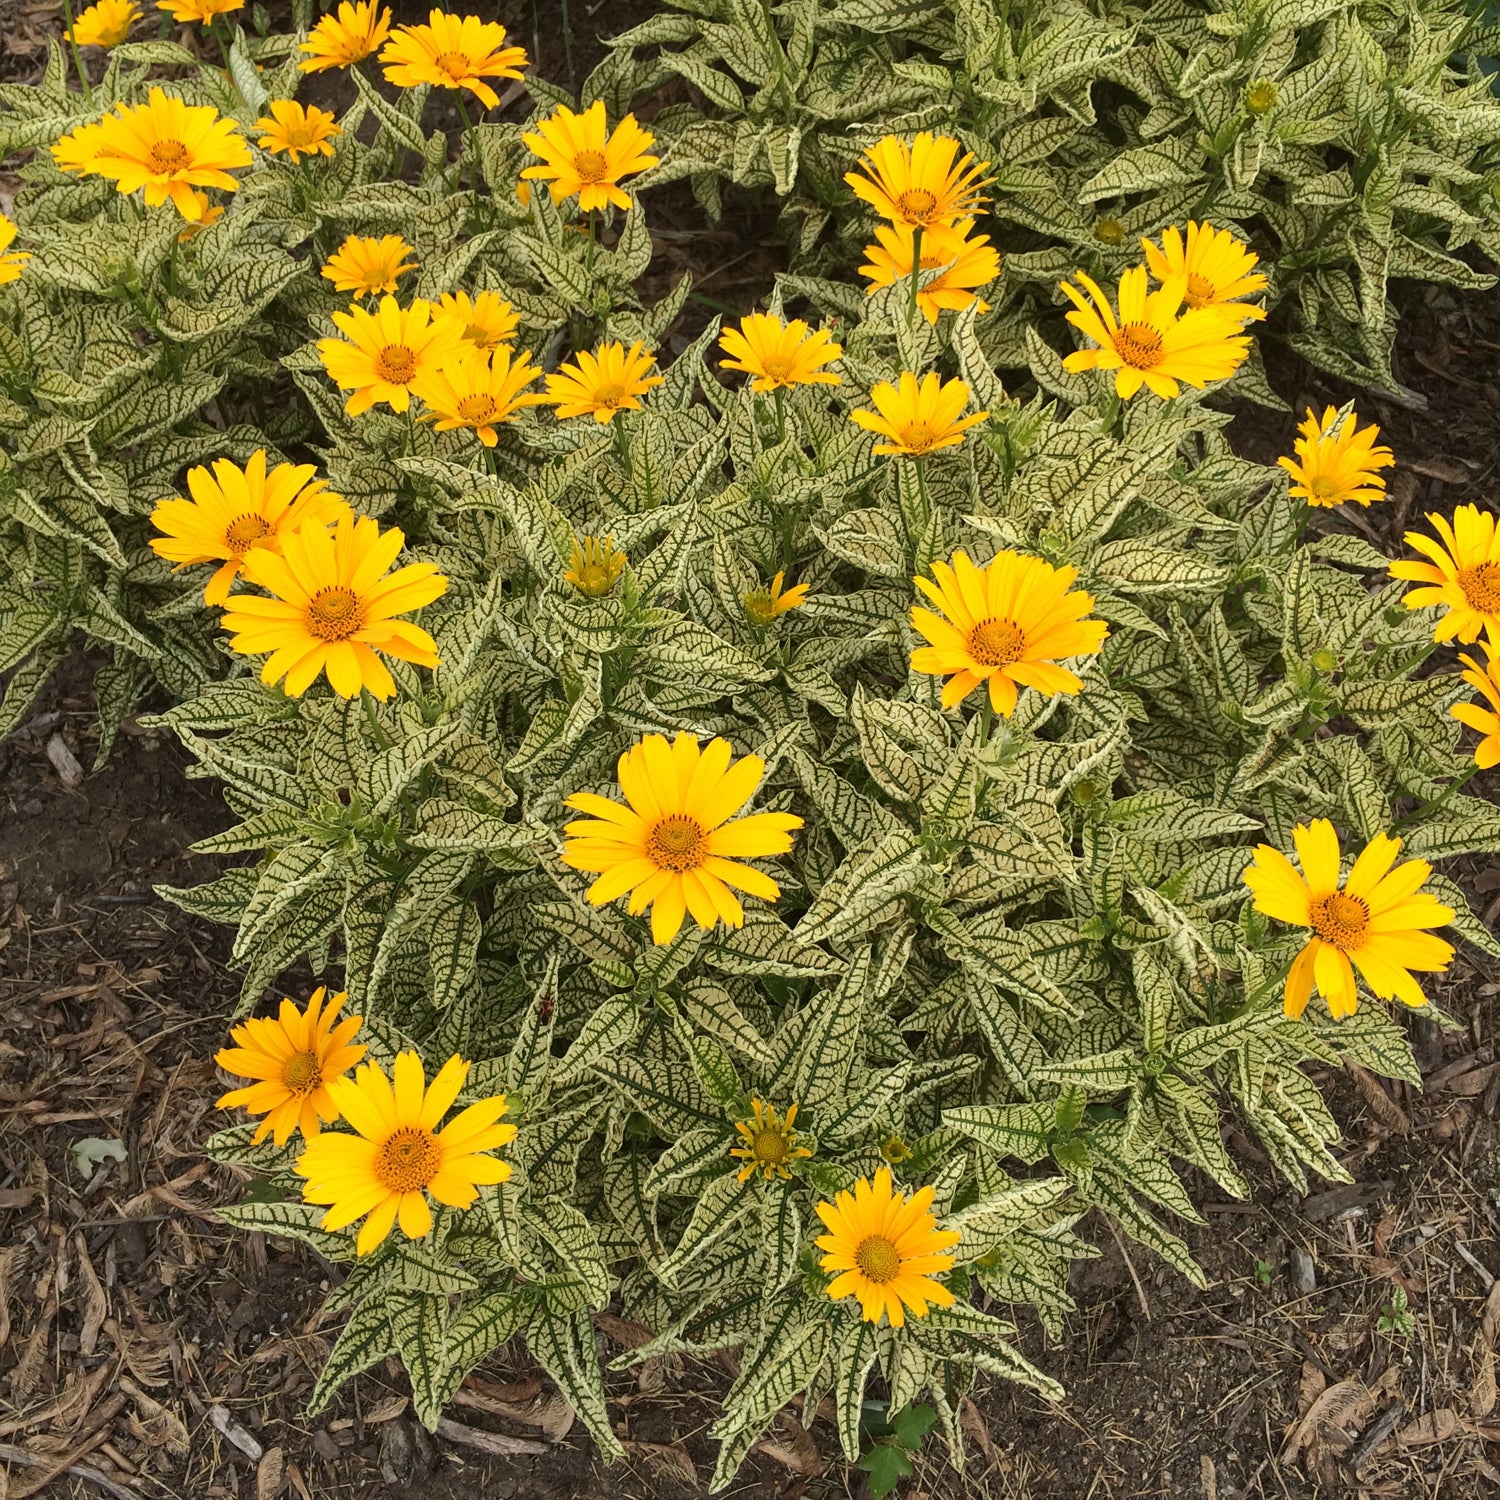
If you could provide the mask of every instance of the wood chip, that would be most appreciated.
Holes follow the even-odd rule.
[[[593,1323],[612,1340],[626,1350],[640,1348],[652,1341],[654,1334],[643,1324],[619,1317],[609,1312],[593,1313]]]
[[[104,1290],[91,1263],[83,1233],[79,1231],[74,1234],[74,1243],[77,1259],[82,1301],[82,1319],[78,1335],[80,1352],[85,1356],[95,1355],[99,1335],[104,1321],[108,1314],[108,1304]]]
[[[987,1464],[994,1464],[996,1457],[996,1450],[986,1422],[973,1401],[967,1396],[962,1398],[959,1409],[959,1425],[962,1432],[974,1440],[982,1452]]]
[[[1366,1069],[1349,1060],[1345,1067],[1356,1083],[1371,1113],[1380,1125],[1393,1132],[1404,1135],[1410,1132],[1410,1121],[1405,1112],[1395,1101],[1376,1077]]]
[[[281,1447],[274,1447],[265,1453],[257,1468],[256,1479],[256,1500],[275,1500],[284,1487],[284,1455]]]
[[[401,1395],[394,1395],[382,1400],[363,1414],[363,1420],[366,1425],[385,1423],[401,1415],[406,1409],[409,1403],[408,1397]]]
[[[533,1440],[515,1438],[469,1427],[448,1418],[439,1418],[436,1429],[437,1435],[449,1441],[495,1456],[505,1457],[530,1455],[539,1456],[549,1452],[547,1445]]]
[[[780,1432],[759,1442],[753,1450],[772,1458],[794,1472],[805,1477],[817,1477],[823,1473],[825,1464],[815,1442],[798,1421],[788,1412],[782,1411],[777,1419]]]
[[[1375,1396],[1359,1379],[1349,1379],[1328,1387],[1317,1396],[1288,1439],[1280,1457],[1283,1462],[1291,1462],[1315,1439],[1341,1449],[1347,1448],[1352,1442],[1349,1431],[1358,1427],[1373,1409]]]
[[[64,787],[70,791],[80,786],[85,776],[84,768],[60,734],[54,732],[46,746],[46,755]]]
[[[1495,1370],[1495,1355],[1493,1349],[1481,1341],[1476,1362],[1476,1372],[1470,1387],[1468,1404],[1471,1417],[1478,1419],[1488,1417],[1494,1410],[1497,1400],[1497,1386]]]
[[[628,1452],[642,1455],[657,1468],[673,1474],[696,1487],[701,1483],[692,1459],[685,1446],[680,1443],[665,1444],[635,1440],[625,1440],[624,1445]]]
[[[209,1408],[208,1416],[214,1428],[253,1462],[259,1462],[265,1451],[261,1443],[242,1425],[234,1421],[227,1407],[217,1403]]]

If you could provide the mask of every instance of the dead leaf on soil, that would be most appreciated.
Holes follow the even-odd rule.
[[[1426,1414],[1403,1428],[1396,1434],[1398,1443],[1404,1448],[1419,1447],[1441,1442],[1460,1434],[1464,1429],[1462,1419],[1450,1408],[1440,1408]]]
[[[641,1454],[657,1469],[673,1473],[696,1486],[700,1481],[692,1459],[686,1448],[680,1443],[665,1444],[626,1439],[624,1445],[628,1452]]]
[[[1497,1279],[1489,1291],[1481,1318],[1481,1335],[1487,1347],[1492,1349],[1496,1346],[1497,1334],[1500,1330],[1500,1279]]]
[[[1321,1368],[1309,1360],[1304,1360],[1301,1369],[1299,1381],[1298,1416],[1299,1421],[1305,1417],[1315,1401],[1326,1388],[1327,1380]]]
[[[188,1429],[178,1414],[146,1393],[128,1376],[121,1375],[118,1383],[120,1390],[134,1401],[139,1415],[132,1417],[131,1426],[135,1436],[150,1447],[161,1447],[177,1458],[186,1458],[191,1450]],[[250,1456],[256,1459],[260,1457],[260,1446],[256,1444],[256,1452]]]
[[[560,1443],[572,1428],[576,1415],[570,1403],[559,1394],[543,1397],[540,1377],[532,1376],[527,1381],[511,1384],[493,1383],[471,1373],[454,1397],[455,1403],[540,1428],[550,1443]]]
[[[754,1450],[774,1459],[795,1473],[808,1477],[816,1477],[822,1474],[825,1466],[816,1444],[801,1423],[787,1412],[782,1412],[776,1421],[784,1434],[764,1438]]]
[[[78,1274],[82,1289],[82,1319],[78,1336],[80,1352],[86,1356],[94,1356],[99,1335],[108,1312],[107,1298],[89,1257],[83,1234],[79,1230],[74,1237]]]
[[[1353,1435],[1369,1416],[1375,1405],[1375,1394],[1358,1379],[1349,1379],[1328,1387],[1318,1395],[1293,1431],[1282,1451],[1281,1462],[1291,1462],[1315,1441],[1342,1451],[1352,1445]]]
[[[1380,1125],[1391,1131],[1404,1135],[1410,1131],[1410,1121],[1405,1113],[1375,1076],[1355,1062],[1346,1062],[1345,1066],[1355,1081],[1371,1113]]]
[[[982,1415],[969,1397],[963,1397],[959,1409],[960,1428],[962,1432],[973,1439],[983,1454],[987,1464],[992,1464],[997,1456],[994,1444]]]
[[[363,1419],[366,1425],[383,1423],[389,1421],[402,1414],[408,1406],[408,1397],[401,1395],[395,1395],[382,1400],[364,1414]]]
[[[620,1317],[608,1312],[593,1313],[593,1324],[625,1350],[640,1348],[651,1342],[654,1336],[650,1329],[640,1323]]]

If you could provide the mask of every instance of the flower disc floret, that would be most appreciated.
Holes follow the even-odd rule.
[[[817,1247],[825,1252],[819,1263],[824,1272],[838,1273],[826,1289],[831,1300],[857,1297],[864,1321],[903,1328],[907,1316],[926,1317],[931,1306],[948,1307],[956,1302],[953,1293],[934,1277],[951,1270],[955,1258],[947,1252],[961,1241],[961,1232],[940,1230],[931,1209],[935,1189],[927,1185],[909,1196],[893,1189],[890,1167],[880,1167],[873,1179],[859,1178],[854,1187],[816,1205],[817,1212],[828,1232],[816,1238]]]
[[[352,391],[345,408],[352,415],[359,415],[379,402],[398,412],[406,412],[415,382],[456,355],[462,342],[461,332],[450,318],[433,316],[434,307],[420,298],[403,310],[393,296],[385,295],[373,311],[356,306],[345,312],[334,312],[331,319],[345,337],[319,340],[319,355],[330,377],[343,389]]]
[[[726,328],[720,336],[720,349],[730,357],[721,362],[723,368],[750,374],[752,389],[761,393],[811,384],[839,385],[841,376],[823,367],[839,361],[843,351],[826,329],[811,330],[806,322],[797,318],[786,324],[773,315],[761,313],[744,316],[738,328]]]
[[[752,1098],[752,1118],[734,1122],[741,1143],[731,1148],[729,1155],[745,1163],[736,1175],[742,1184],[758,1171],[766,1182],[790,1178],[792,1164],[798,1160],[812,1158],[812,1150],[798,1143],[798,1134],[794,1127],[799,1105],[793,1103],[787,1108],[784,1118],[778,1117],[775,1107]]]
[[[881,217],[899,225],[928,227],[953,224],[962,219],[971,218],[987,200],[978,192],[989,180],[982,175],[989,164],[975,160],[954,138],[922,132],[912,142],[888,135],[867,150],[861,158],[858,171],[846,173],[844,179],[858,198],[870,204]]]
[[[628,894],[630,914],[638,915],[650,907],[653,942],[671,943],[689,912],[701,929],[743,926],[744,914],[736,889],[772,902],[781,894],[775,880],[740,860],[786,853],[803,819],[788,813],[764,812],[735,817],[753,794],[764,772],[764,761],[751,754],[732,764],[729,741],[717,737],[700,750],[697,736],[680,732],[671,745],[663,735],[651,734],[619,757],[618,782],[625,804],[583,791],[566,799],[566,806],[591,816],[568,823],[562,860],[573,868],[599,875],[587,892],[589,903],[601,906]]]
[[[351,514],[347,503],[317,478],[314,465],[279,464],[268,471],[265,449],[254,452],[243,469],[227,458],[188,470],[187,485],[191,499],[171,498],[159,502],[151,514],[152,524],[163,534],[150,540],[153,552],[182,568],[210,562],[222,563],[205,587],[204,602],[212,607],[223,603],[251,548],[279,551],[281,534],[312,522],[326,525]]]
[[[1327,406],[1320,420],[1309,407],[1294,444],[1295,457],[1281,456],[1276,462],[1293,477],[1288,493],[1316,508],[1331,508],[1348,502],[1366,506],[1385,497],[1386,483],[1377,471],[1394,465],[1395,457],[1390,449],[1377,443],[1381,430],[1374,424],[1359,429],[1356,414]]]
[[[287,154],[295,164],[303,157],[321,154],[330,157],[334,155],[333,140],[344,133],[332,114],[313,105],[305,107],[294,100],[276,99],[269,102],[269,115],[257,119],[255,127],[263,132],[257,143],[262,149],[275,154]]]
[[[228,171],[251,164],[251,152],[232,119],[222,119],[212,106],[191,106],[153,86],[146,105],[120,105],[94,127],[83,127],[53,147],[54,156],[64,169],[111,178],[122,195],[143,190],[147,207],[157,207],[170,197],[183,217],[191,222],[203,218],[205,200],[192,189],[211,186],[234,192],[238,185]]]
[[[309,1140],[318,1136],[321,1125],[340,1118],[329,1086],[363,1058],[366,1047],[352,1042],[362,1023],[360,1016],[336,1019],[347,998],[343,991],[329,997],[322,986],[314,991],[305,1010],[299,1011],[290,999],[283,999],[276,1018],[252,1018],[230,1029],[235,1046],[218,1051],[214,1061],[227,1072],[253,1081],[249,1086],[228,1092],[218,1100],[218,1108],[243,1107],[250,1115],[264,1115],[251,1140],[257,1144],[270,1133],[278,1147],[285,1145],[295,1129]]]
[[[804,605],[810,586],[803,582],[783,591],[784,571],[778,571],[770,584],[752,590],[743,597],[742,604],[749,622],[758,629],[768,628],[778,616]]]
[[[345,698],[356,698],[364,688],[382,700],[395,694],[395,683],[380,653],[430,668],[438,664],[436,645],[429,633],[399,616],[422,607],[445,593],[449,582],[432,563],[412,563],[390,572],[404,545],[404,534],[397,528],[381,533],[374,518],[344,516],[330,529],[321,524],[307,524],[283,535],[279,554],[257,546],[246,555],[243,566],[246,580],[266,590],[271,597],[243,594],[232,597],[222,619],[233,649],[244,654],[269,653],[260,678],[269,685],[284,679],[287,695],[299,698],[324,671],[334,692]]]
[[[399,277],[418,267],[418,261],[405,259],[414,253],[414,248],[398,235],[388,234],[378,239],[349,235],[321,269],[321,276],[333,283],[335,290],[352,294],[355,298],[396,292]]]
[[[1146,268],[1138,265],[1123,272],[1118,286],[1118,317],[1107,295],[1082,271],[1075,273],[1084,291],[1064,282],[1061,289],[1074,305],[1066,319],[1099,347],[1075,351],[1063,359],[1065,369],[1075,372],[1094,368],[1115,371],[1115,391],[1123,398],[1133,397],[1144,385],[1163,399],[1178,396],[1182,383],[1198,388],[1229,377],[1248,356],[1250,340],[1239,331],[1250,315],[1240,303],[1192,309],[1178,316],[1187,291],[1186,278],[1178,276],[1148,294]]]
[[[663,376],[651,372],[656,360],[638,340],[627,351],[621,343],[610,340],[591,352],[584,351],[547,378],[546,402],[554,406],[559,419],[588,415],[607,425],[622,410],[641,408],[640,396],[663,381]]]
[[[441,1123],[467,1081],[471,1065],[454,1055],[427,1085],[420,1057],[410,1051],[397,1054],[390,1079],[375,1063],[363,1063],[352,1078],[336,1079],[330,1087],[335,1103],[354,1133],[327,1131],[311,1142],[296,1163],[296,1172],[307,1180],[302,1194],[307,1202],[327,1206],[321,1227],[332,1232],[364,1219],[356,1241],[356,1254],[363,1256],[378,1247],[398,1224],[407,1239],[424,1239],[432,1230],[430,1199],[458,1209],[472,1207],[480,1187],[507,1181],[511,1166],[490,1153],[514,1140],[517,1127],[498,1123],[508,1107],[505,1094],[482,1098],[463,1109],[443,1127]]]
[[[1438,534],[1436,538],[1416,532],[1405,533],[1405,544],[1423,554],[1429,561],[1400,560],[1390,565],[1391,576],[1424,585],[1407,591],[1402,601],[1408,609],[1439,607],[1445,611],[1433,629],[1438,644],[1454,640],[1470,645],[1483,633],[1491,644],[1500,646],[1500,532],[1494,514],[1471,504],[1458,507],[1451,520],[1431,512],[1426,517]]]
[[[299,64],[301,72],[310,73],[333,69],[346,69],[372,55],[389,37],[392,13],[374,0],[341,0],[336,13],[323,16],[298,49],[310,55]]]
[[[610,593],[627,563],[627,554],[615,548],[612,537],[585,536],[573,540],[568,566],[562,577],[586,598],[599,599]]]
[[[936,372],[929,372],[919,381],[913,372],[902,372],[899,387],[886,382],[877,383],[870,392],[875,410],[857,409],[849,414],[852,422],[888,440],[873,447],[874,454],[917,458],[962,443],[966,430],[986,419],[987,411],[961,415],[970,398],[970,388],[960,379],[944,382]]]
[[[78,14],[71,28],[64,33],[66,39],[79,46],[95,46],[111,48],[126,40],[133,25],[141,19],[142,12],[134,0],[98,0]]]
[[[541,369],[531,364],[526,350],[514,355],[504,346],[489,354],[466,343],[437,370],[421,376],[414,384],[413,391],[429,410],[422,419],[434,421],[438,431],[472,430],[485,447],[494,447],[498,440],[497,428],[512,419],[519,410],[545,402],[545,395],[524,389],[543,375]]]
[[[425,84],[452,90],[463,89],[475,95],[488,110],[497,106],[500,98],[486,80],[492,78],[521,79],[529,58],[521,47],[506,45],[506,27],[471,16],[457,16],[435,8],[430,12],[428,24],[398,26],[379,55],[386,80],[404,89]]]
[[[1338,836],[1329,820],[1317,819],[1292,830],[1301,870],[1279,850],[1264,843],[1257,847],[1254,861],[1242,876],[1257,910],[1272,918],[1310,930],[1308,939],[1290,967],[1284,988],[1284,1012],[1289,1018],[1301,1017],[1315,986],[1337,1020],[1355,1013],[1358,1003],[1355,969],[1378,997],[1419,1008],[1428,1002],[1412,972],[1443,972],[1452,960],[1453,946],[1426,930],[1451,923],[1454,911],[1420,888],[1432,873],[1430,864],[1421,859],[1395,864],[1402,840],[1379,833],[1371,840],[1342,880]]]
[[[521,179],[547,181],[555,203],[577,195],[582,212],[600,210],[611,204],[625,211],[632,207],[632,199],[619,185],[622,178],[659,164],[659,158],[647,153],[655,137],[640,126],[632,114],[625,115],[611,133],[608,129],[604,102],[597,99],[588,109],[578,114],[563,105],[539,124],[535,132],[523,135],[523,142],[543,164],[523,169]]]
[[[1056,568],[1042,559],[1010,551],[1000,552],[983,570],[975,565],[964,550],[957,550],[949,563],[933,562],[933,580],[917,577],[913,583],[942,613],[914,606],[911,613],[912,625],[928,644],[912,651],[911,665],[914,671],[949,677],[942,694],[943,707],[952,707],[986,682],[992,709],[1007,717],[1015,710],[1020,686],[1028,686],[1047,695],[1080,693],[1083,680],[1058,661],[1097,654],[1108,633],[1106,622],[1084,618],[1094,607],[1094,596],[1072,587],[1078,573],[1073,567]]]

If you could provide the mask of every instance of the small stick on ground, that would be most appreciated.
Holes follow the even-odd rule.
[[[1129,1273],[1144,1318],[1148,1323],[1152,1321],[1152,1313],[1141,1281],[1118,1228],[1113,1220],[1105,1215],[1105,1222],[1115,1241]]]
[[[55,1467],[56,1457],[41,1455],[16,1446],[0,1443],[0,1462],[51,1470],[44,1482],[48,1483],[64,1474],[78,1478],[95,1485],[117,1500],[141,1500],[138,1492],[120,1485],[97,1469],[83,1463],[73,1463],[61,1468]]]

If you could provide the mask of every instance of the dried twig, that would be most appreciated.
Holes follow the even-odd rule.
[[[52,1471],[47,1481],[65,1474],[98,1486],[117,1500],[141,1500],[138,1492],[120,1485],[97,1469],[83,1463],[73,1463]],[[0,1442],[0,1461],[30,1468],[52,1469],[56,1461],[55,1457],[40,1455],[29,1450]]]
[[[1152,1321],[1152,1315],[1142,1282],[1125,1245],[1124,1241],[1113,1219],[1105,1215],[1105,1222],[1115,1241],[1129,1273],[1144,1318],[1148,1323]]]

